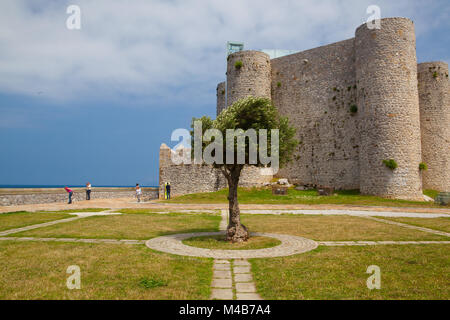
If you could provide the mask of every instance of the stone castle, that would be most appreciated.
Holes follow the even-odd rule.
[[[255,51],[239,51],[228,56],[226,81],[217,85],[217,114],[236,101],[249,95],[270,98],[281,114],[289,117],[290,123],[297,128],[297,137],[300,142],[293,161],[276,175],[298,184],[318,186],[329,186],[339,189],[358,189],[364,194],[400,199],[423,200],[423,188],[450,192],[450,87],[448,77],[448,65],[443,62],[430,62],[417,64],[414,25],[411,20],[404,18],[387,18],[381,20],[381,29],[369,29],[365,23],[357,28],[354,38],[309,50],[273,59],[263,52]],[[173,151],[163,144],[160,150],[160,188],[167,181],[171,182],[173,195],[214,191],[227,186],[220,172],[206,165],[173,165],[170,161],[170,155]],[[245,186],[258,185],[269,182],[272,177],[261,176],[258,168],[245,168],[241,184]],[[383,160],[394,159],[398,166],[395,170],[387,168]],[[420,163],[426,163],[428,170],[419,170]]]

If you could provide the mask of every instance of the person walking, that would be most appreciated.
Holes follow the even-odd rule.
[[[87,182],[86,187],[86,200],[90,200],[91,190],[91,183],[89,182]]]
[[[136,194],[137,202],[140,202],[141,200],[142,190],[139,184],[136,184]]]
[[[167,200],[168,199],[170,199],[170,193],[171,189],[170,182],[167,182],[166,187]]]
[[[65,190],[68,194],[68,204],[72,204],[72,202],[73,190],[71,189],[66,186],[64,189],[65,189]]]

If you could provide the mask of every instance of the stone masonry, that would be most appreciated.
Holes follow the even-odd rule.
[[[269,55],[256,51],[241,51],[228,56],[226,85],[222,81],[217,88],[217,113],[238,100],[249,96],[270,97],[282,116],[288,116],[291,124],[296,127],[299,144],[292,162],[278,172],[278,176],[299,184],[318,186],[330,186],[336,189],[360,189],[363,194],[411,200],[423,200],[422,189],[427,188],[450,192],[450,89],[447,64],[439,62],[417,64],[414,23],[407,18],[387,18],[381,20],[381,29],[370,29],[364,24],[357,28],[354,38],[270,60]],[[214,190],[222,185],[213,174],[189,167],[178,169],[169,170],[185,172],[178,175],[177,183],[182,193],[191,191],[199,182],[201,191]],[[388,169],[382,161],[392,159],[399,165],[395,170]],[[426,162],[428,171],[418,170],[420,162]],[[160,186],[168,171],[160,169]],[[257,175],[253,175],[252,180],[261,182]],[[207,178],[195,177],[198,173]]]

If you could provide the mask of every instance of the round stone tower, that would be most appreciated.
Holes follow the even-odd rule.
[[[229,55],[227,61],[227,107],[242,98],[250,96],[271,98],[271,68],[269,55],[258,51],[241,51]]]
[[[216,93],[217,95],[217,100],[216,115],[219,115],[224,108],[225,108],[226,100],[226,83],[224,82],[222,82],[217,85]]]
[[[365,23],[357,29],[355,40],[356,76],[358,93],[357,102],[361,120],[359,126],[361,138],[360,153],[360,188],[362,193],[384,197],[417,200],[423,200],[421,176],[419,170],[419,165],[421,161],[421,140],[417,78],[417,61],[416,57],[414,24],[411,20],[404,18],[388,18],[381,20],[381,29],[369,29]],[[382,161],[393,158],[398,165],[397,169],[390,169]]]
[[[422,160],[427,164],[428,170],[423,171],[423,188],[450,192],[450,157],[449,153],[450,149],[450,86],[448,76],[449,72],[447,63],[441,62],[431,62],[429,63],[423,63],[418,65],[418,82],[421,126],[422,148]]]

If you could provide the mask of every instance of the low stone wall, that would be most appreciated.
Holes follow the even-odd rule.
[[[51,188],[47,189],[32,189],[0,189],[0,206],[7,206],[29,204],[37,204],[63,202],[68,202],[68,194],[62,189],[55,189]],[[97,199],[131,198],[132,200],[135,196],[135,188],[131,187],[132,188],[92,188],[91,197],[92,200]],[[158,199],[158,188],[143,188],[143,199],[146,200]],[[86,200],[85,188],[73,188],[74,194],[72,198],[75,201],[79,201]]]

